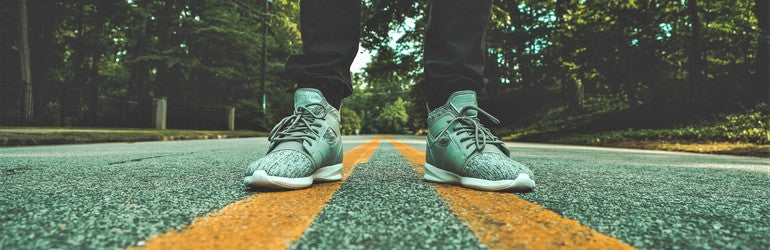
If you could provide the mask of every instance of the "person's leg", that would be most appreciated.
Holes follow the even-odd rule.
[[[300,27],[303,45],[298,53],[289,57],[286,63],[285,67],[288,78],[303,87],[315,88],[321,90],[329,103],[335,107],[340,108],[341,99],[352,94],[352,89],[350,75],[350,67],[358,51],[360,32],[360,22],[361,0],[302,0],[300,4]]]
[[[426,93],[437,93],[428,97],[429,107],[434,108],[442,105],[453,92],[463,90],[472,90],[477,91],[481,89],[484,82],[483,73],[485,48],[484,44],[485,32],[489,20],[491,8],[491,0],[432,0],[427,30],[425,34],[424,69]]]
[[[300,22],[303,45],[299,53],[288,58],[286,65],[286,73],[291,80],[299,83],[300,88],[295,91],[294,100],[294,114],[281,120],[269,134],[270,145],[267,154],[263,157],[249,164],[245,171],[244,184],[250,187],[262,187],[288,189],[293,189],[309,187],[316,181],[335,181],[341,179],[342,157],[342,148],[339,111],[341,99],[352,94],[349,68],[357,52],[360,33],[360,0],[301,0],[300,5],[301,18]]]
[[[531,170],[510,158],[510,153],[503,142],[493,135],[491,131],[482,124],[482,117],[497,123],[496,119],[478,107],[476,93],[484,84],[483,74],[484,42],[485,30],[489,20],[491,0],[433,0],[425,40],[425,74],[429,105],[433,110],[429,112],[425,172],[424,178],[429,181],[444,183],[452,183],[476,189],[493,191],[500,190],[526,191],[534,188],[535,184]]]

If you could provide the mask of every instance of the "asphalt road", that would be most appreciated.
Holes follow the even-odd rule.
[[[468,227],[454,216],[434,190],[415,173],[407,161],[387,142],[383,142],[368,162],[357,166],[347,181],[337,191],[332,199],[301,238],[291,247],[295,249],[309,249],[315,247],[323,249],[349,249],[364,246],[368,249],[412,249],[439,248],[449,245],[458,249],[476,249],[483,248]]]
[[[0,148],[0,249],[25,248],[120,248],[141,245],[152,236],[174,229],[181,230],[197,218],[255,194],[242,186],[243,167],[249,162],[262,156],[268,143],[264,138],[133,143],[120,143]],[[536,144],[509,143],[513,157],[535,170],[537,190],[518,196],[638,248],[770,248],[770,159],[759,158]],[[402,247],[433,247],[484,248],[464,222],[454,216],[430,185],[422,181],[409,164],[387,141],[383,140],[370,160],[355,169],[292,247],[301,248],[315,246],[324,248],[378,246],[383,248]],[[398,140],[424,150],[424,137],[393,136]],[[347,150],[370,140],[373,136],[343,137]]]

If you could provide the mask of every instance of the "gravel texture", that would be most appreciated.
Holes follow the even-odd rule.
[[[248,163],[264,155],[268,141],[262,138],[219,140],[96,144],[0,148],[0,249],[85,248],[121,248],[138,245],[152,235],[183,227],[196,218],[252,194],[241,183],[244,169]],[[727,249],[738,248],[769,249],[770,242],[770,159],[759,158],[537,144],[509,143],[513,158],[531,168],[537,178],[536,191],[519,196],[639,248]],[[358,166],[294,247],[299,248],[483,248],[464,223],[456,219],[431,187],[422,181],[388,142],[384,141],[369,163]],[[424,150],[424,137],[396,136],[396,138]],[[367,137],[343,137],[346,150],[372,139]]]
[[[196,218],[252,194],[243,185],[243,171],[250,162],[264,155],[268,145],[265,138],[129,143],[114,143],[0,148],[0,249],[99,248],[121,248],[138,245],[151,236],[173,229],[180,229]],[[348,139],[345,148],[349,149],[372,138]]]
[[[523,198],[636,247],[646,249],[732,249],[739,248],[770,249],[770,159],[766,158],[710,155],[657,151],[523,143],[507,143],[513,159],[531,168],[537,178],[537,185],[534,192],[519,195]],[[396,138],[420,150],[425,150],[424,137],[400,136]]]
[[[415,173],[408,161],[401,156],[389,142],[383,141],[368,162],[357,166],[349,178],[335,194],[333,198],[316,218],[311,226],[291,248],[296,249],[429,249],[476,249],[485,248],[478,241],[465,223],[456,218],[434,190]]]

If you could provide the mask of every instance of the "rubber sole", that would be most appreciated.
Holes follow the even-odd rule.
[[[258,187],[280,189],[299,189],[306,188],[312,185],[314,181],[320,181],[324,182],[333,181],[338,181],[342,179],[341,171],[343,164],[337,164],[320,168],[314,172],[311,176],[295,178],[291,178],[276,176],[270,176],[265,170],[257,170],[250,176],[244,177],[244,184],[249,187]]]
[[[424,179],[428,181],[440,183],[457,184],[474,189],[486,191],[532,191],[535,187],[535,181],[531,179],[529,175],[525,173],[521,173],[513,180],[494,180],[496,181],[467,177],[463,177],[454,173],[438,168],[428,163],[425,163],[425,172]]]

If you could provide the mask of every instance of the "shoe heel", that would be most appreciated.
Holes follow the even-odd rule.
[[[342,179],[341,171],[342,167],[342,163],[338,163],[340,164],[337,164],[321,168],[314,173],[313,176],[313,180],[320,181],[338,181]]]
[[[440,183],[454,183],[452,184],[460,183],[460,177],[457,175],[448,171],[443,170],[436,167],[428,163],[425,163],[425,172],[424,179],[428,181]]]

